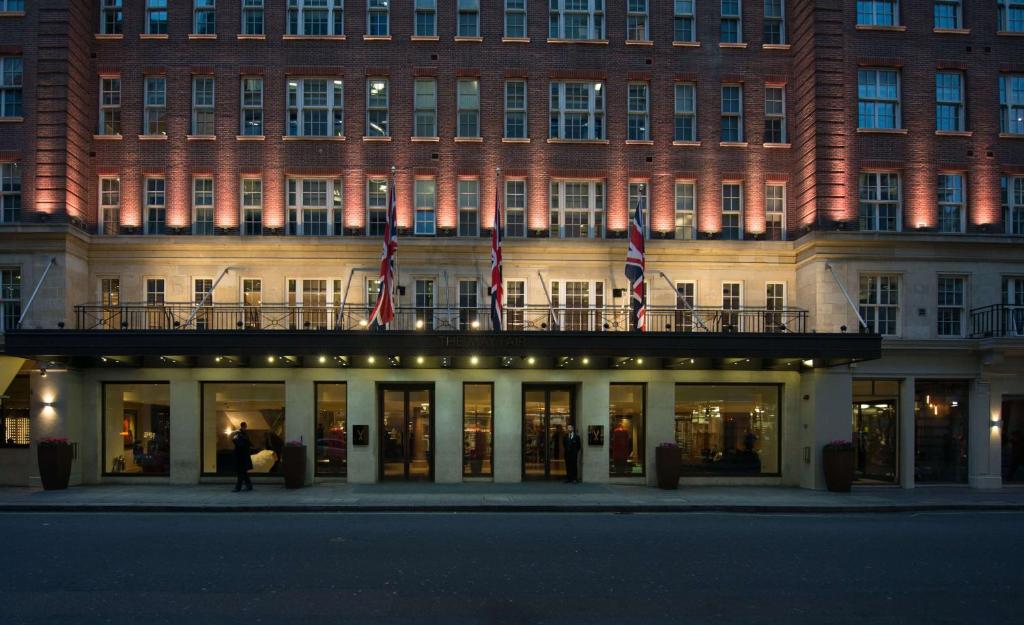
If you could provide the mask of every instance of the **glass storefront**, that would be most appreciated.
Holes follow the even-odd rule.
[[[677,384],[675,398],[675,436],[682,458],[682,471],[684,475],[735,476],[778,475],[780,451],[779,428],[781,387],[777,385],[730,384],[726,385]]]
[[[969,384],[965,381],[935,381],[917,380],[915,386],[915,481],[923,483],[933,482],[946,483],[966,483],[968,474],[968,410]]]
[[[899,403],[899,382],[892,380],[853,380],[852,426],[853,440],[856,451],[856,461],[855,476],[856,480],[894,483],[897,479],[898,459]]]
[[[609,446],[610,476],[644,476],[645,393],[646,384],[618,384],[612,383],[610,387],[609,404]]]
[[[463,388],[463,475],[470,477],[493,477],[493,383],[464,383]]]
[[[7,389],[0,398],[0,447],[5,446],[13,447],[26,446],[30,445],[30,377],[26,375],[17,375],[13,379]]]
[[[148,383],[104,383],[103,388],[103,427],[104,473],[114,475],[131,474],[170,475],[170,415],[169,384],[165,382]]]
[[[234,475],[234,447],[231,436],[245,421],[253,447],[251,476],[280,473],[280,460],[284,445],[285,427],[285,384],[281,382],[248,383],[244,382],[205,382],[201,384],[202,410],[202,437],[203,457],[202,470],[204,474]]]
[[[421,480],[432,481],[434,464],[432,449],[432,439],[434,427],[433,408],[433,385],[398,385],[380,388],[380,419],[379,424],[381,451],[381,480]]]
[[[1002,449],[1002,470],[1003,480],[1008,483],[1024,483],[1024,396],[1004,396],[1001,407],[1001,418],[1003,422]]]
[[[524,386],[522,455],[523,459],[523,478],[529,480],[566,479],[565,444],[569,424],[575,426],[575,413],[574,386],[534,386]]]
[[[347,383],[316,382],[315,474],[323,476],[347,476]]]

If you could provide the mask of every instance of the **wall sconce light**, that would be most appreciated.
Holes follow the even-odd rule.
[[[47,377],[47,370],[44,368],[40,368],[40,377],[44,378]]]
[[[43,401],[43,406],[47,408],[53,408],[55,404],[55,402],[51,401],[45,401],[44,403]]]

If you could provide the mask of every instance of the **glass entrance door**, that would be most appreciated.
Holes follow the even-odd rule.
[[[898,480],[899,416],[898,400],[899,396],[899,382],[894,380],[853,380],[852,426],[853,440],[856,452],[855,479],[886,483],[894,483]]]
[[[379,401],[379,416],[381,480],[410,480],[433,481],[432,431],[434,426],[433,415],[433,386],[381,387]]]
[[[565,441],[567,434],[568,425],[575,425],[575,403],[573,386],[529,386],[524,388],[523,417],[523,479],[528,480],[564,480],[566,475],[565,454]]]

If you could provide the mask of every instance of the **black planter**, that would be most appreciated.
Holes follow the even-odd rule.
[[[656,448],[656,467],[657,483],[659,488],[668,490],[677,489],[680,477],[681,461],[680,452],[678,447],[662,447],[660,446]]]
[[[282,455],[282,471],[284,478],[286,488],[293,489],[304,487],[306,468],[306,446],[295,446],[287,445],[283,448]]]
[[[50,444],[37,446],[40,476],[44,490],[59,490],[68,488],[72,462],[72,448],[70,444]]]
[[[828,491],[836,492],[849,492],[854,478],[855,466],[855,453],[853,449],[842,449],[824,448],[823,453],[823,467]]]

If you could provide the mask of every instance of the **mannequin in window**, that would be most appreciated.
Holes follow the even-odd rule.
[[[613,430],[611,434],[611,453],[613,465],[613,470],[615,474],[626,474],[627,470],[628,460],[632,451],[632,440],[626,419],[621,419],[618,424]]]

